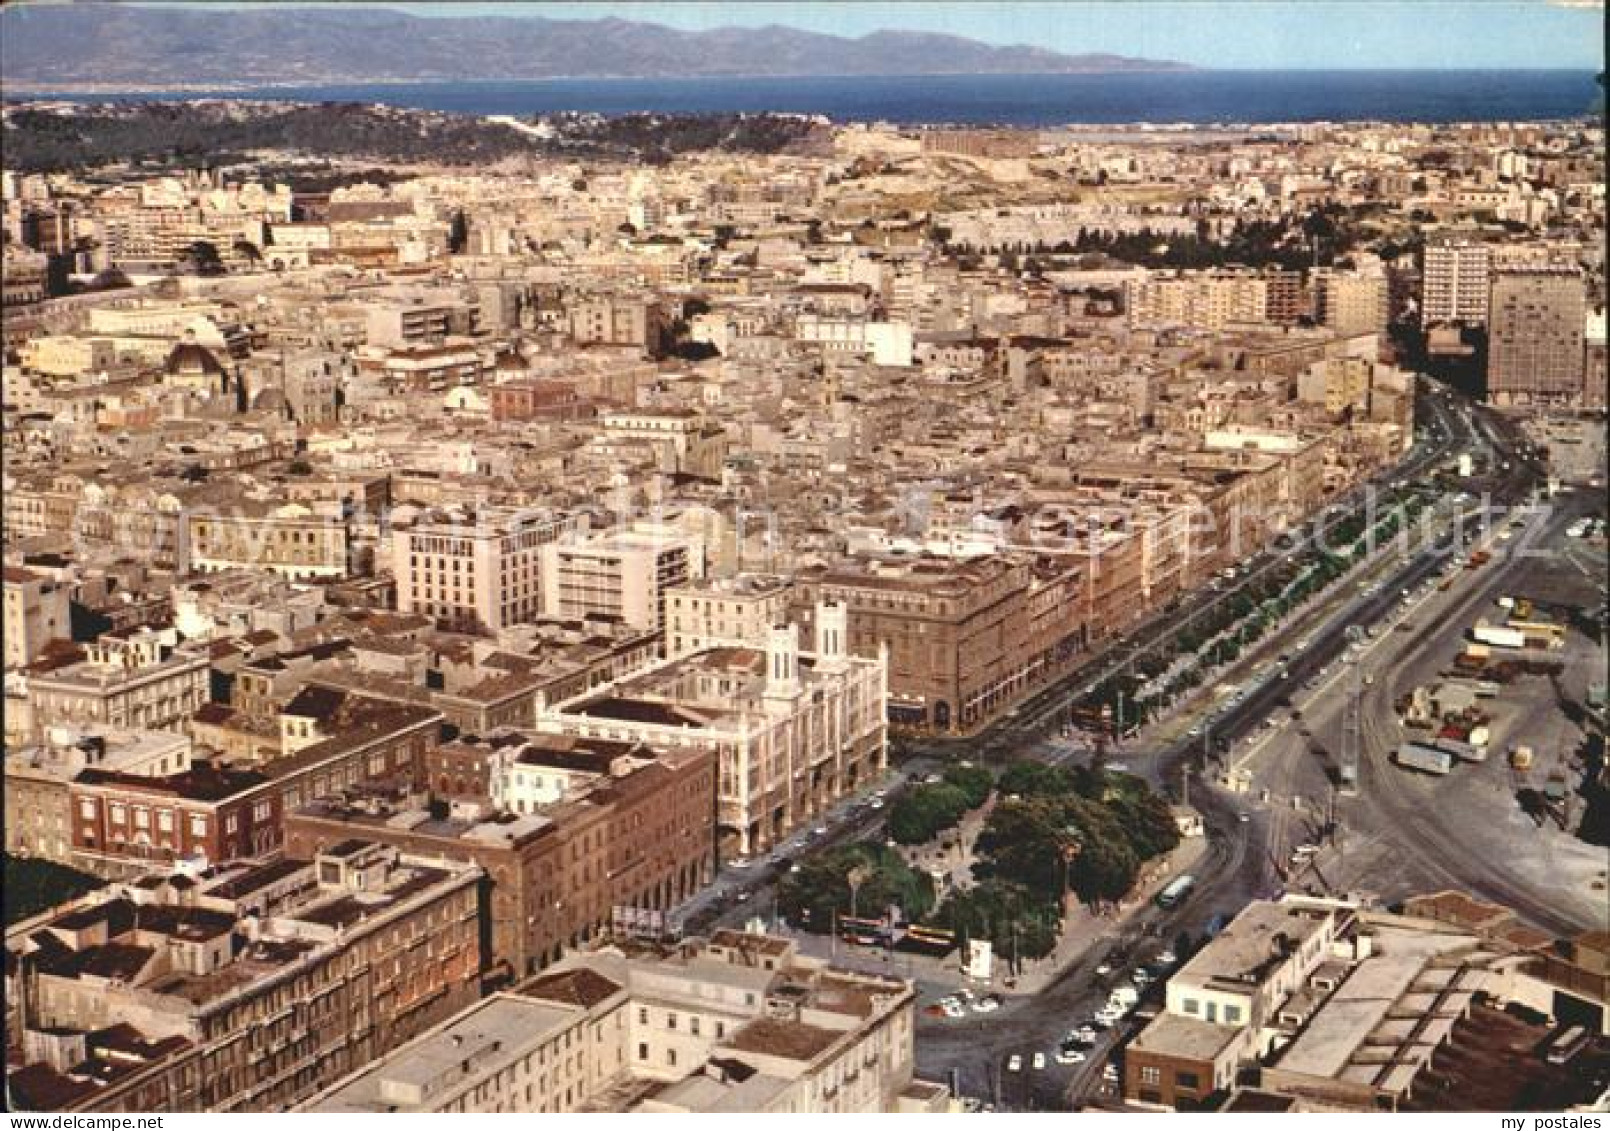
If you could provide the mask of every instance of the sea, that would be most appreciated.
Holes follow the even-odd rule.
[[[1456,122],[1554,120],[1603,113],[1602,91],[1593,72],[1570,70],[1496,71],[1211,71],[1083,74],[625,79],[566,79],[531,81],[470,81],[296,86],[232,90],[36,95],[77,101],[235,99],[357,102],[478,115],[536,115],[568,111],[616,115],[634,113],[784,112],[824,116],[836,122],[934,123],[1028,127],[1093,124],[1219,125],[1329,121]]]

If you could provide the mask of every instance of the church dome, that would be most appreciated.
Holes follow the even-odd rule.
[[[223,374],[224,368],[212,351],[194,342],[187,341],[175,346],[166,359],[165,370],[168,374]]]

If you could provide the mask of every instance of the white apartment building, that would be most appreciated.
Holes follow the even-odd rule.
[[[722,429],[691,410],[683,409],[634,410],[605,413],[600,419],[601,437],[607,440],[636,440],[650,442],[658,452],[660,469],[665,472],[695,475],[708,479],[719,479],[726,448]]]
[[[914,988],[908,980],[841,970],[799,955],[792,940],[720,931],[667,952],[615,946],[574,957],[518,988],[485,999],[316,1096],[299,1110],[333,1114],[380,1112],[642,1112],[819,1113],[943,1111],[950,1107],[947,1088],[914,1079]]]
[[[1125,300],[1130,328],[1175,325],[1210,331],[1220,331],[1233,324],[1263,323],[1267,316],[1268,280],[1257,276],[1231,273],[1195,273],[1187,275],[1153,275],[1143,278],[1132,278],[1125,283]]]
[[[542,559],[543,611],[551,616],[577,619],[590,615],[616,618],[636,628],[655,630],[664,627],[666,591],[705,575],[703,544],[689,538],[667,533],[623,530],[607,532],[593,537],[574,536],[543,546]]]
[[[393,564],[399,612],[422,614],[443,623],[494,632],[509,626],[534,620],[542,611],[542,547],[577,529],[576,516],[493,507],[475,513],[443,512],[392,531]]]
[[[69,587],[47,576],[24,568],[5,566],[4,571],[4,667],[8,669],[25,667],[39,657],[47,643],[53,639],[71,640]]]
[[[817,817],[840,798],[877,780],[887,767],[887,649],[874,659],[851,656],[847,646],[847,610],[843,605],[823,604],[816,609],[816,651],[800,652],[797,624],[771,628],[765,647],[719,646],[663,661],[554,705],[538,699],[536,729],[540,732],[676,747],[705,745],[718,750],[718,827],[724,851],[746,855],[768,850]]]
[[[20,360],[26,369],[50,376],[71,377],[108,370],[117,364],[118,356],[114,341],[110,339],[73,334],[52,334],[29,339],[20,346]]]
[[[887,321],[867,321],[858,319],[808,315],[803,315],[796,321],[795,338],[802,342],[819,345],[828,356],[843,355],[868,357],[874,365],[896,367],[911,367],[914,357],[914,335],[910,323]]]
[[[1315,274],[1316,313],[1321,324],[1344,337],[1367,334],[1383,334],[1387,328],[1390,310],[1388,281],[1383,274],[1351,274],[1322,271]]]
[[[176,651],[177,634],[171,630],[155,631],[144,627],[108,633],[86,646],[86,660],[30,677],[28,686],[34,726],[98,724],[127,729],[170,729],[179,727],[209,699],[209,665],[206,653]]]
[[[608,776],[621,776],[652,760],[652,754],[641,750],[643,757],[632,757],[637,748],[622,744],[595,744],[571,750],[554,749],[543,743],[506,743],[493,749],[490,759],[489,794],[499,810],[521,816],[533,815]]]
[[[1426,245],[1422,276],[1421,321],[1426,326],[1445,324],[1485,325],[1489,315],[1492,274],[1492,254],[1489,245],[1462,241],[1445,241]]]
[[[744,574],[737,577],[715,579],[673,587],[666,591],[664,620],[667,654],[673,657],[723,644],[739,643],[763,647],[771,627],[786,622],[787,602],[792,589],[792,579],[776,575]]]

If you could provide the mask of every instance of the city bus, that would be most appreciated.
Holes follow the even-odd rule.
[[[1188,895],[1196,883],[1193,876],[1187,874],[1174,879],[1156,896],[1155,901],[1158,906],[1165,909],[1173,908],[1182,902]]]
[[[850,943],[865,946],[887,946],[890,941],[890,931],[887,922],[881,919],[861,918],[839,915],[837,919],[838,930],[841,938]]]

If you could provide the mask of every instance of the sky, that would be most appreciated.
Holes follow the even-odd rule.
[[[683,1],[679,2],[380,3],[421,16],[520,15],[589,19],[611,16],[690,29],[781,24],[824,33],[857,36],[883,29],[940,31],[996,44],[1029,44],[1069,53],[1106,52],[1229,69],[1409,68],[1414,69],[1603,69],[1603,0],[1190,0],[1024,0],[988,2],[752,2]]]

